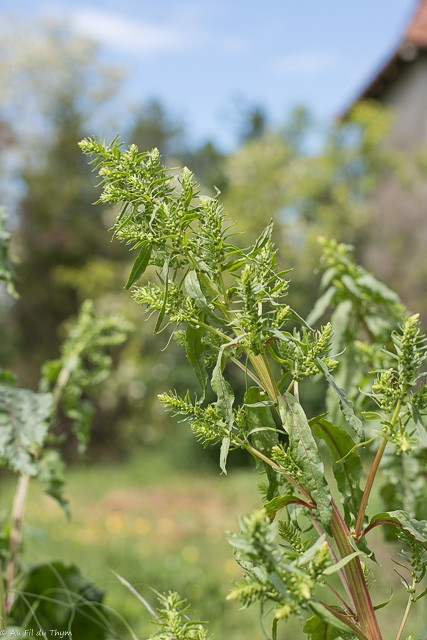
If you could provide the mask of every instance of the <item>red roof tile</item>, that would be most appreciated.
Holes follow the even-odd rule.
[[[405,33],[404,40],[413,44],[419,47],[427,47],[427,0],[420,0],[420,1],[415,13],[408,26]]]
[[[406,64],[416,59],[417,55],[419,49],[427,48],[427,0],[418,0],[418,4],[413,15],[408,24],[405,30],[402,38],[392,53],[357,97],[346,111],[342,117],[346,117],[352,106],[360,100],[369,99],[380,99],[387,87],[399,74],[400,69]]]

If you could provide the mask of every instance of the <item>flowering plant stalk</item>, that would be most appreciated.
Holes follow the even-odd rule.
[[[220,469],[226,474],[229,451],[242,448],[264,469],[266,483],[262,509],[241,519],[241,530],[231,541],[244,574],[228,597],[247,606],[259,602],[262,610],[272,604],[271,637],[277,639],[279,626],[292,616],[302,617],[305,634],[313,640],[328,638],[383,640],[376,612],[378,608],[368,565],[374,555],[368,546],[370,530],[390,524],[404,550],[399,569],[409,602],[396,626],[396,640],[401,640],[411,606],[427,592],[420,587],[426,571],[427,522],[419,518],[422,488],[408,485],[406,478],[425,463],[427,392],[423,382],[427,347],[416,315],[406,316],[398,297],[353,262],[347,246],[324,242],[324,293],[306,322],[289,303],[287,272],[279,268],[269,225],[254,244],[244,250],[235,244],[218,198],[202,196],[191,172],[186,168],[176,177],[162,166],[158,152],[141,153],[134,144],[124,151],[116,138],[110,145],[88,138],[80,143],[83,152],[90,155],[104,187],[99,201],[120,206],[114,229],[115,236],[137,253],[127,284],[135,301],[156,317],[156,333],[171,325],[174,337],[184,348],[199,384],[198,397],[173,391],[159,395],[166,408],[186,421],[202,445],[220,444]],[[306,409],[309,386],[323,383],[328,386],[327,409],[320,415],[308,417]],[[388,491],[382,512],[371,513],[370,497],[384,465],[381,481]],[[183,637],[171,627],[170,603],[178,598],[168,597],[168,615],[160,616],[161,631],[152,637]],[[243,397],[236,396],[234,368],[241,372],[245,388]],[[313,328],[329,307],[333,307],[332,322]],[[374,452],[365,474],[360,454],[365,450]],[[188,637],[208,638],[201,625],[196,626]],[[328,480],[330,468],[336,480]]]

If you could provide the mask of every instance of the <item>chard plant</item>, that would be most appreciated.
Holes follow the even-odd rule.
[[[271,636],[262,624],[264,637],[279,638],[279,630],[291,616],[299,616],[305,635],[312,640],[329,639],[387,640],[377,618],[377,610],[385,606],[374,589],[375,556],[370,547],[370,531],[380,526],[398,541],[401,557],[391,560],[407,593],[407,604],[399,613],[392,607],[396,640],[404,639],[412,606],[425,595],[427,524],[420,512],[425,495],[419,481],[412,484],[411,477],[425,475],[427,390],[425,386],[426,343],[417,315],[409,315],[395,294],[354,263],[349,247],[325,241],[323,293],[306,322],[291,306],[287,273],[279,267],[269,225],[253,245],[243,250],[235,243],[218,198],[202,196],[191,172],[186,167],[176,176],[163,167],[157,150],[142,154],[134,144],[124,151],[116,138],[110,145],[91,138],[79,143],[101,177],[102,191],[100,202],[119,206],[113,235],[137,253],[126,285],[135,301],[156,317],[155,332],[170,326],[185,351],[199,384],[199,394],[168,392],[159,397],[165,408],[186,421],[202,445],[220,445],[219,466],[226,475],[229,452],[240,448],[254,458],[265,474],[262,508],[240,520],[240,532],[230,539],[243,574],[228,597],[246,607],[258,602],[262,613],[270,612]],[[155,614],[160,630],[151,638],[208,638],[204,625],[187,623],[178,595],[170,593],[162,598],[160,613]],[[323,384],[328,388],[326,409],[319,415],[309,415],[311,387]],[[384,506],[376,513],[371,505],[372,490],[380,491]],[[332,321],[315,328],[327,309],[332,309]],[[245,393],[235,386],[235,370],[241,373]]]

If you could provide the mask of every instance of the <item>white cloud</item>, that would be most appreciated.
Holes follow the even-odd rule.
[[[321,52],[309,51],[307,52],[296,53],[283,56],[277,60],[274,65],[275,71],[283,75],[302,75],[309,76],[324,72],[336,67],[338,62],[337,57],[327,52]]]
[[[104,44],[117,47],[123,50],[148,54],[173,51],[185,47],[189,40],[188,34],[180,27],[166,24],[158,24],[137,20],[132,20],[115,13],[87,7],[74,9],[69,16],[72,26],[81,34],[97,40]]]

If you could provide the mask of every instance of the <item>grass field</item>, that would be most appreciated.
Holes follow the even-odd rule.
[[[34,484],[31,489],[27,510],[23,561],[27,563],[58,559],[79,565],[86,576],[106,590],[106,604],[125,618],[140,640],[147,638],[154,628],[145,609],[119,582],[113,572],[122,575],[154,604],[155,598],[151,588],[161,591],[171,589],[190,599],[199,617],[208,620],[217,640],[260,640],[264,638],[259,626],[259,612],[256,607],[241,612],[236,603],[226,603],[225,597],[234,579],[241,575],[227,540],[226,530],[238,530],[237,516],[259,506],[259,497],[256,488],[258,477],[250,469],[232,468],[227,477],[220,474],[201,453],[196,464],[190,471],[175,467],[173,453],[155,450],[137,454],[130,463],[119,465],[83,466],[70,471],[67,492],[71,500],[72,518],[69,522],[59,507]],[[391,587],[399,592],[398,580],[395,575],[383,574],[379,573],[380,590],[387,600]],[[420,602],[416,623],[407,630],[425,634],[414,637],[421,640],[425,637],[426,616]],[[280,640],[298,640],[303,637],[297,630],[297,621],[279,635]],[[130,637],[113,614],[111,618],[120,638]],[[406,602],[402,596],[395,599],[402,612]],[[390,632],[390,638],[395,638],[395,622]]]

